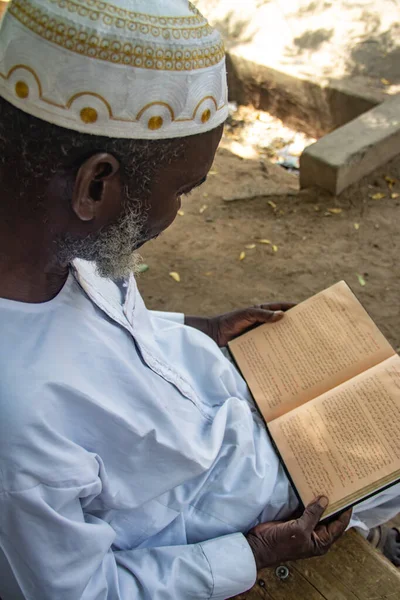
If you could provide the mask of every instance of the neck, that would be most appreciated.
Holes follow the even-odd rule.
[[[0,297],[21,302],[34,303],[46,302],[55,297],[61,290],[68,276],[68,266],[59,264],[50,250],[54,248],[54,243],[48,239],[48,234],[42,224],[32,223],[20,225],[15,228],[0,227]]]

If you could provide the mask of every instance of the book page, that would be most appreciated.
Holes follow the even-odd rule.
[[[229,347],[267,423],[377,364],[394,354],[394,351],[345,282],[340,282],[288,311],[280,322],[264,324],[229,343]]]
[[[330,500],[327,516],[353,503],[358,499],[400,478],[400,446],[399,442],[400,420],[400,357],[395,355],[389,359],[291,412],[269,423],[268,428],[303,503],[307,504],[318,495],[325,494]]]

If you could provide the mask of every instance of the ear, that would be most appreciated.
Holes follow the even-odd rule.
[[[115,196],[116,186],[120,187],[120,179],[119,175],[120,165],[118,160],[110,154],[106,153],[97,153],[86,160],[80,167],[76,176],[72,198],[72,208],[78,218],[82,221],[91,221],[100,215],[110,212],[110,193],[113,189],[112,197],[115,203]]]

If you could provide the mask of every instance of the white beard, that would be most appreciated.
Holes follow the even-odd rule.
[[[82,239],[72,238],[68,235],[58,241],[58,259],[63,263],[71,262],[76,257],[95,262],[100,276],[112,279],[122,279],[137,271],[141,261],[140,255],[132,250],[143,242],[143,232],[146,216],[142,203],[138,202],[130,202],[135,208],[126,208],[118,221],[95,234],[91,234]]]

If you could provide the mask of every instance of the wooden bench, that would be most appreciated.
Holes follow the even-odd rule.
[[[333,547],[324,557],[285,563],[280,570],[274,569],[265,569],[259,572],[257,582],[253,588],[244,594],[236,596],[236,600],[400,600],[400,571],[395,567],[379,552],[375,549],[355,531],[348,531]]]

